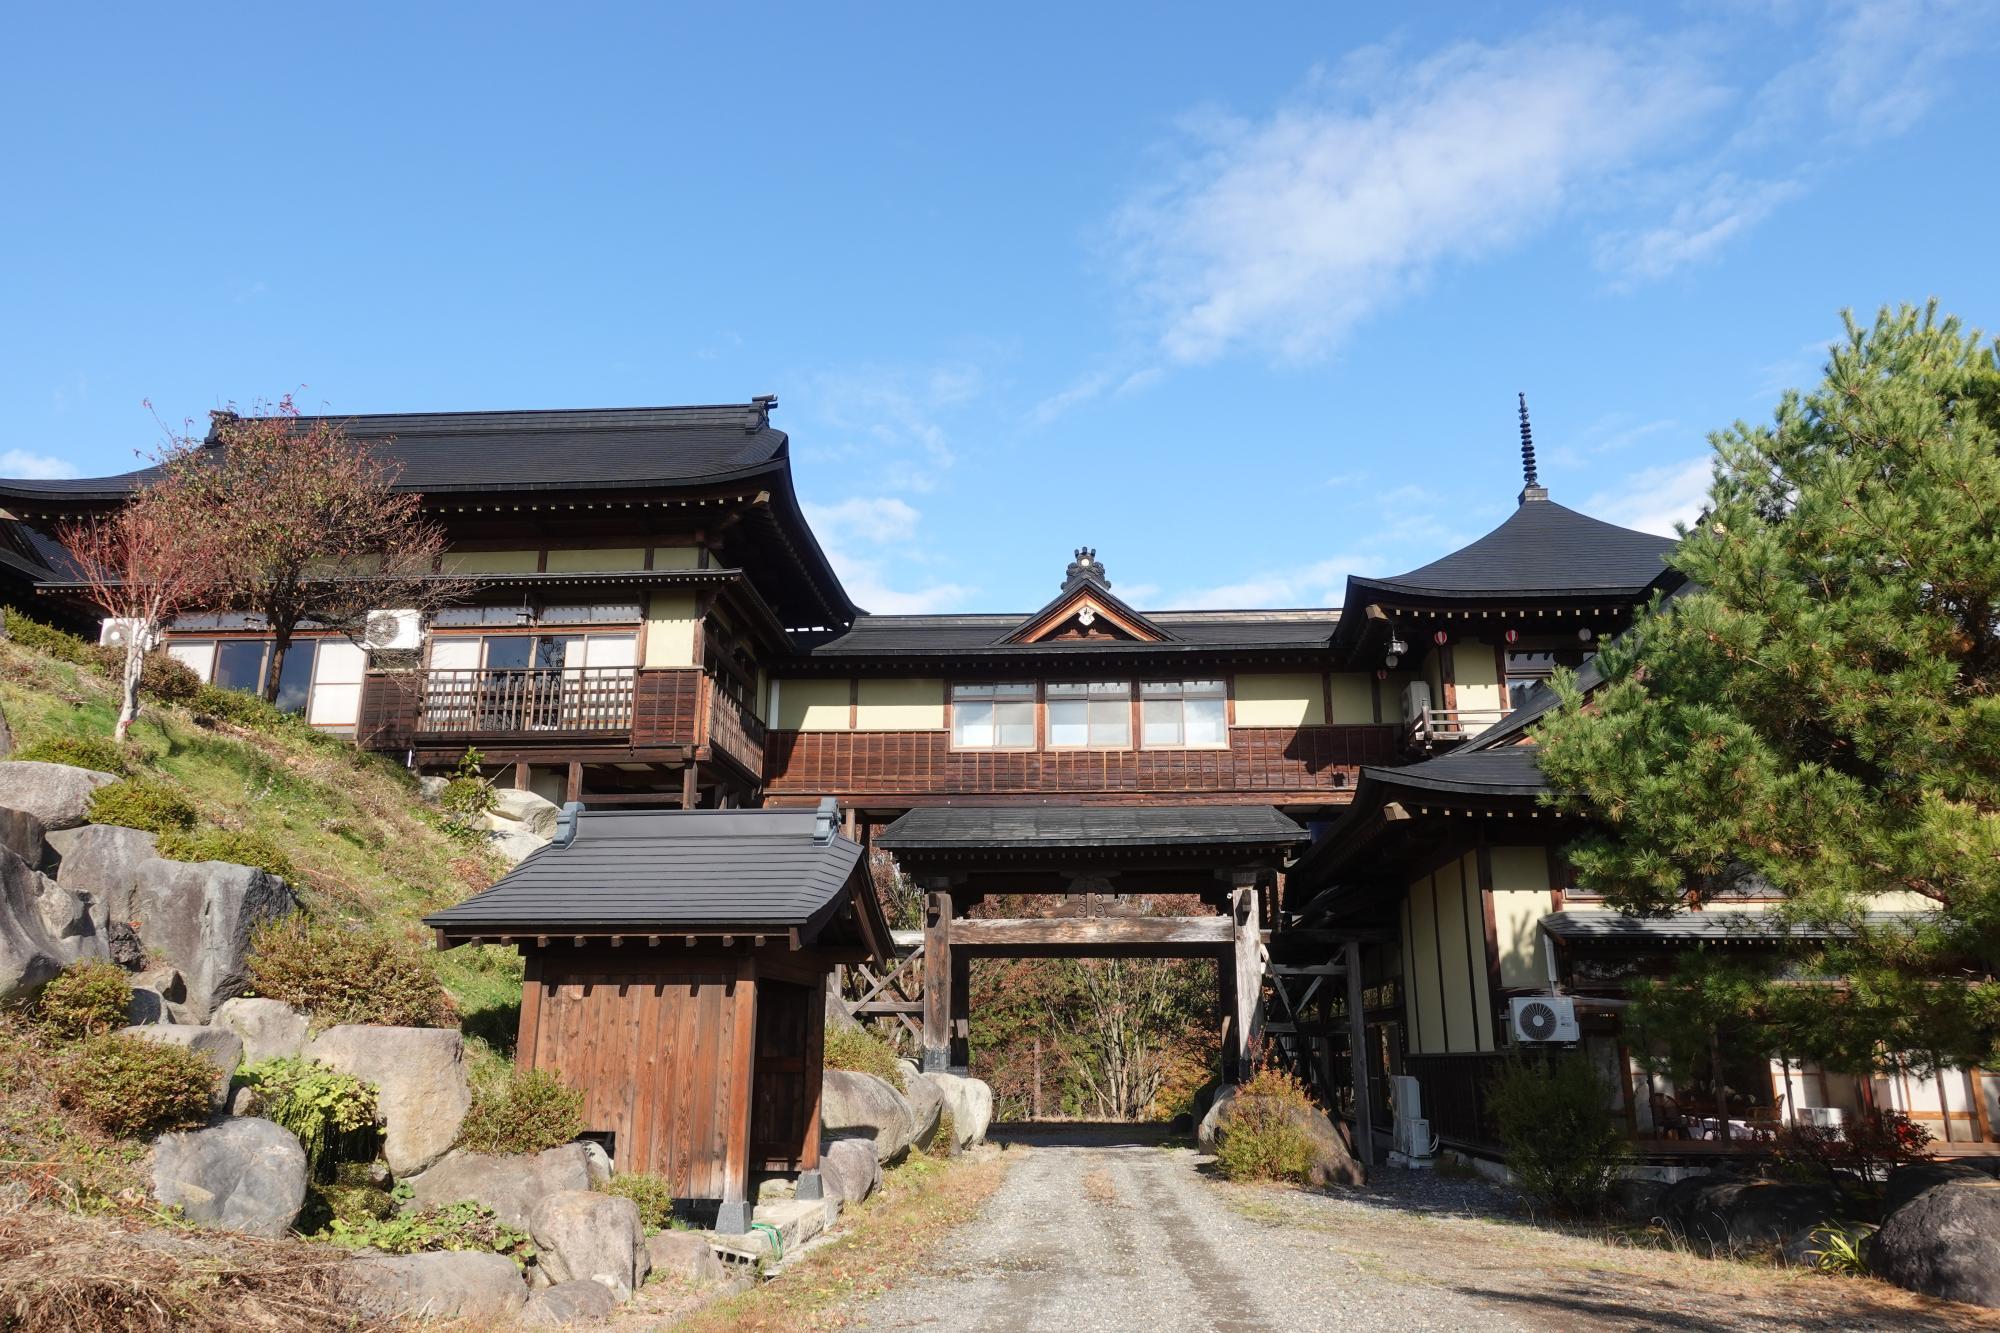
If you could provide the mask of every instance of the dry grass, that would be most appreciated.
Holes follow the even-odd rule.
[[[913,1155],[905,1164],[887,1173],[882,1190],[843,1218],[843,1235],[788,1265],[783,1275],[754,1289],[710,1306],[675,1327],[688,1333],[725,1333],[736,1330],[788,1330],[844,1327],[864,1301],[888,1289],[897,1280],[918,1271],[926,1258],[955,1228],[970,1220],[998,1187],[1011,1163],[996,1150],[945,1161]]]
[[[325,1246],[255,1240],[224,1234],[150,1230],[130,1221],[78,1216],[16,1200],[0,1202],[0,1327],[25,1333],[156,1333],[183,1330],[231,1330],[237,1333],[297,1333],[366,1327],[337,1296],[335,1272],[346,1256]]]

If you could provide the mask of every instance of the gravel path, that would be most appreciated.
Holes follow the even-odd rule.
[[[1928,1306],[1879,1284],[1723,1263],[1544,1231],[1500,1217],[1505,1200],[1482,1182],[1382,1170],[1367,1193],[1342,1195],[1232,1186],[1208,1176],[1201,1155],[1127,1134],[1069,1132],[1013,1145],[1010,1174],[979,1217],[949,1238],[929,1266],[854,1313],[855,1326],[874,1329],[1126,1330],[1477,1329],[1482,1333],[1553,1329],[1943,1329],[1967,1327],[1968,1308]]]

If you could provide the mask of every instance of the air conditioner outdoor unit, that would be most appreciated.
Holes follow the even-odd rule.
[[[1422,716],[1432,707],[1427,681],[1414,681],[1406,684],[1404,692],[1404,718],[1405,722],[1414,721]]]
[[[415,610],[383,610],[371,612],[367,618],[362,647],[372,651],[401,650],[413,650],[421,647],[421,625],[419,613]]]
[[[1403,1164],[1412,1164],[1432,1156],[1438,1145],[1427,1119],[1398,1116],[1393,1125],[1393,1151],[1408,1160]]]
[[[1571,997],[1558,995],[1515,996],[1510,1002],[1510,1034],[1514,1042],[1525,1044],[1574,1043],[1580,1040],[1580,1030],[1576,1017],[1574,1001]]]
[[[132,635],[140,629],[141,621],[129,618],[106,618],[100,624],[100,645],[120,647],[124,647],[131,641]],[[147,644],[148,649],[155,645]]]

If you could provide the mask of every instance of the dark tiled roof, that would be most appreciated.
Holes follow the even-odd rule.
[[[787,435],[771,426],[764,403],[654,408],[389,414],[335,417],[351,438],[377,443],[381,453],[402,464],[399,488],[426,493],[508,490],[562,490],[654,485],[670,486],[722,482],[763,471],[787,457]],[[153,473],[149,469],[109,477],[47,480],[0,479],[0,496],[57,501],[115,500]]]
[[[1309,833],[1271,806],[1129,807],[921,807],[907,812],[876,837],[876,845],[890,850],[1016,848],[1048,849],[1164,845],[1275,846],[1307,842]]]
[[[1022,614],[860,616],[846,633],[811,648],[809,656],[829,658],[924,656],[942,653],[1045,654],[1076,653],[1167,653],[1209,648],[1296,648],[1325,647],[1340,617],[1335,610],[1282,610],[1274,611],[1170,611],[1150,613],[1146,618],[1174,636],[1173,642],[1152,644],[1104,640],[1064,640],[1032,644],[996,643],[1029,617]]]
[[[1402,767],[1370,766],[1361,769],[1364,780],[1380,784],[1447,793],[1496,796],[1533,796],[1549,789],[1538,764],[1539,748],[1530,744],[1486,750],[1460,750]]]
[[[825,844],[814,842],[814,810],[757,809],[721,811],[582,811],[571,844],[540,849],[480,895],[425,918],[426,924],[457,934],[537,929],[552,933],[573,929],[626,927],[634,931],[736,926],[777,931],[824,921],[838,907],[863,852],[856,843],[837,836]]]
[[[1528,499],[1495,530],[1439,560],[1392,578],[1354,580],[1367,588],[1432,597],[1541,596],[1561,594],[1636,594],[1662,573],[1664,556],[1676,546],[1675,540],[1612,525],[1544,499]]]
[[[1754,910],[1733,910],[1677,913],[1666,918],[1635,917],[1613,910],[1572,909],[1547,914],[1540,920],[1544,930],[1565,940],[1633,943],[1699,941],[1767,942],[1786,939],[1812,940],[1843,937],[1854,933],[1848,927],[1787,921],[1776,913]],[[1864,915],[1865,924],[1876,927],[1896,926],[1918,919],[1919,913],[1871,912]]]

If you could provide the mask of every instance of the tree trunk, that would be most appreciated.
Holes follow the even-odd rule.
[[[277,703],[282,669],[293,635],[293,626],[273,621],[274,632],[272,650],[266,666],[266,673],[260,693],[262,698],[273,705]]]
[[[139,710],[139,689],[150,626],[134,622],[127,644],[121,690],[121,705],[114,732],[114,739],[121,744],[126,741],[131,725],[137,718]]]

